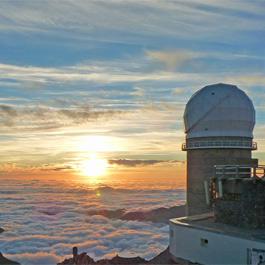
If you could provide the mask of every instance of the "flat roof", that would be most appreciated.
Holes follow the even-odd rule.
[[[187,228],[204,230],[210,232],[218,233],[223,234],[230,236],[239,237],[245,239],[257,241],[264,243],[265,243],[265,229],[248,229],[216,222],[215,223],[214,215],[212,212],[210,213],[203,214],[201,215],[197,215],[185,217],[170,219],[170,224],[174,225],[183,226],[187,227]]]

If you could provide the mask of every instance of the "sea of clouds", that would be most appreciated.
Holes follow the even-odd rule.
[[[24,264],[55,264],[71,254],[72,247],[77,246],[80,252],[85,251],[92,257],[96,259],[111,257],[117,254],[130,257],[138,255],[144,258],[150,259],[165,249],[168,244],[168,225],[164,224],[127,220],[111,219],[98,215],[90,216],[89,211],[94,210],[101,210],[105,209],[112,210],[122,209],[131,210],[149,210],[164,206],[168,207],[184,203],[185,192],[181,189],[150,189],[146,188],[140,189],[119,188],[102,186],[96,187],[88,184],[68,183],[56,180],[52,181],[38,180],[1,180],[0,195],[1,214],[0,219],[0,226],[6,230],[0,236],[0,250],[6,257]]]

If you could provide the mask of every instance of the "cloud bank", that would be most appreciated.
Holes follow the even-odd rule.
[[[2,180],[0,203],[6,206],[1,211],[0,221],[5,230],[1,235],[0,242],[1,251],[9,258],[25,264],[53,264],[67,257],[73,246],[77,246],[81,251],[85,251],[95,259],[112,256],[116,253],[125,256],[132,256],[139,255],[146,258],[151,258],[164,249],[168,243],[168,226],[164,224],[110,219],[103,216],[89,214],[91,210],[98,211],[106,209],[113,211],[123,208],[138,211],[154,209],[161,206],[166,207],[182,203],[186,193],[182,190],[167,189],[159,190],[143,189],[138,191],[124,186],[115,188],[107,187],[100,187],[96,189],[91,185],[72,182],[33,180]]]

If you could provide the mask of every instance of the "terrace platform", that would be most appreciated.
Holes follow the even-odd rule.
[[[230,264],[228,265],[236,264],[257,265],[264,261],[265,263],[265,229],[247,229],[216,222],[212,213],[205,214],[187,217],[172,219],[170,221],[170,252],[173,260],[179,258],[184,259],[201,264]]]

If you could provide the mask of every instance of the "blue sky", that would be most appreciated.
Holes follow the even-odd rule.
[[[265,116],[264,102],[265,38],[265,5],[263,1],[212,1],[208,0],[172,1],[145,0],[141,1],[102,0],[92,1],[6,1],[2,0],[0,4],[0,132],[2,168],[8,165],[36,167],[51,166],[55,164],[74,165],[78,159],[86,159],[86,155],[79,150],[84,137],[103,137],[99,140],[115,143],[111,148],[102,151],[101,155],[108,159],[130,159],[185,160],[185,155],[179,148],[184,138],[182,116],[186,101],[198,89],[208,84],[221,82],[234,84],[247,92],[254,102],[257,110],[257,125],[255,131],[255,137],[259,144],[259,150],[254,155],[264,160],[265,147],[264,138]]]

